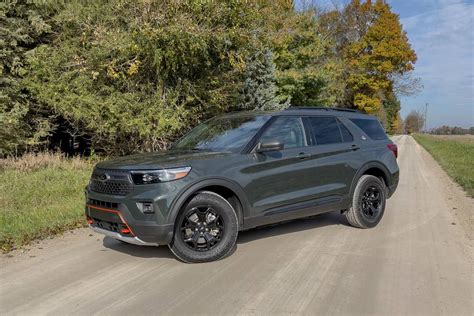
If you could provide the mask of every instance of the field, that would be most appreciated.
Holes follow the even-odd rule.
[[[89,161],[77,158],[68,159],[56,154],[45,154],[35,155],[31,154],[18,159],[9,158],[0,160],[0,247],[4,253],[26,244],[34,239],[40,239],[72,228],[85,226],[83,211],[84,191],[92,166]]]
[[[474,135],[437,135],[415,134],[413,136],[419,144],[421,144],[438,162],[445,171],[458,183],[465,189],[469,196],[474,197]]]

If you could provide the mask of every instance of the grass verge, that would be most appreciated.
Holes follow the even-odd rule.
[[[84,211],[84,188],[89,178],[92,166],[90,162],[78,158],[68,159],[56,154],[41,154],[39,155],[27,155],[18,159],[9,158],[0,160],[0,248],[6,252],[29,243],[32,239],[43,238],[73,228],[85,226]]]
[[[464,188],[469,196],[474,197],[474,143],[454,138],[442,138],[434,136],[422,134],[415,134],[413,136],[417,142],[425,148],[438,162],[445,171],[459,184]]]

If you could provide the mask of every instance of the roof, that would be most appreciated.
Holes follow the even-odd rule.
[[[361,117],[367,118],[372,116],[364,113],[357,110],[353,109],[338,107],[305,107],[293,106],[274,114],[277,115],[304,115],[302,116],[311,115],[332,115],[344,117]]]
[[[363,118],[372,118],[374,117],[369,115],[353,109],[333,107],[299,107],[293,106],[286,109],[278,111],[244,111],[234,112],[228,113],[218,117],[220,118],[233,117],[246,117],[261,116],[265,115],[270,116],[296,115],[305,116],[318,115],[325,116],[323,115],[356,118],[356,117]]]

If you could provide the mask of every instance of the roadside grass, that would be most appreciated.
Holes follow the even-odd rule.
[[[425,148],[439,163],[444,170],[459,184],[464,188],[469,196],[474,197],[474,143],[463,140],[458,140],[455,138],[438,137],[424,134],[414,134],[413,136],[417,142]]]
[[[91,172],[92,163],[87,160],[78,158],[68,159],[58,154],[29,154],[17,159],[9,158],[0,160],[0,247],[4,253],[27,244],[34,239],[41,239],[67,230],[85,225],[84,212],[84,190]]]

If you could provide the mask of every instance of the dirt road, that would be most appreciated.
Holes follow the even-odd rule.
[[[473,273],[472,223],[460,223],[472,209],[472,200],[466,197],[458,187],[452,183],[428,154],[409,135],[394,138],[399,146],[399,162],[402,172],[398,192],[389,200],[385,216],[377,228],[368,231],[348,227],[344,217],[336,213],[241,233],[235,254],[221,261],[207,264],[191,265],[181,263],[173,258],[167,247],[147,248],[127,245],[81,230],[36,245],[29,251],[11,258],[4,256],[0,259],[0,314],[163,314],[319,314],[472,315],[474,310]]]

